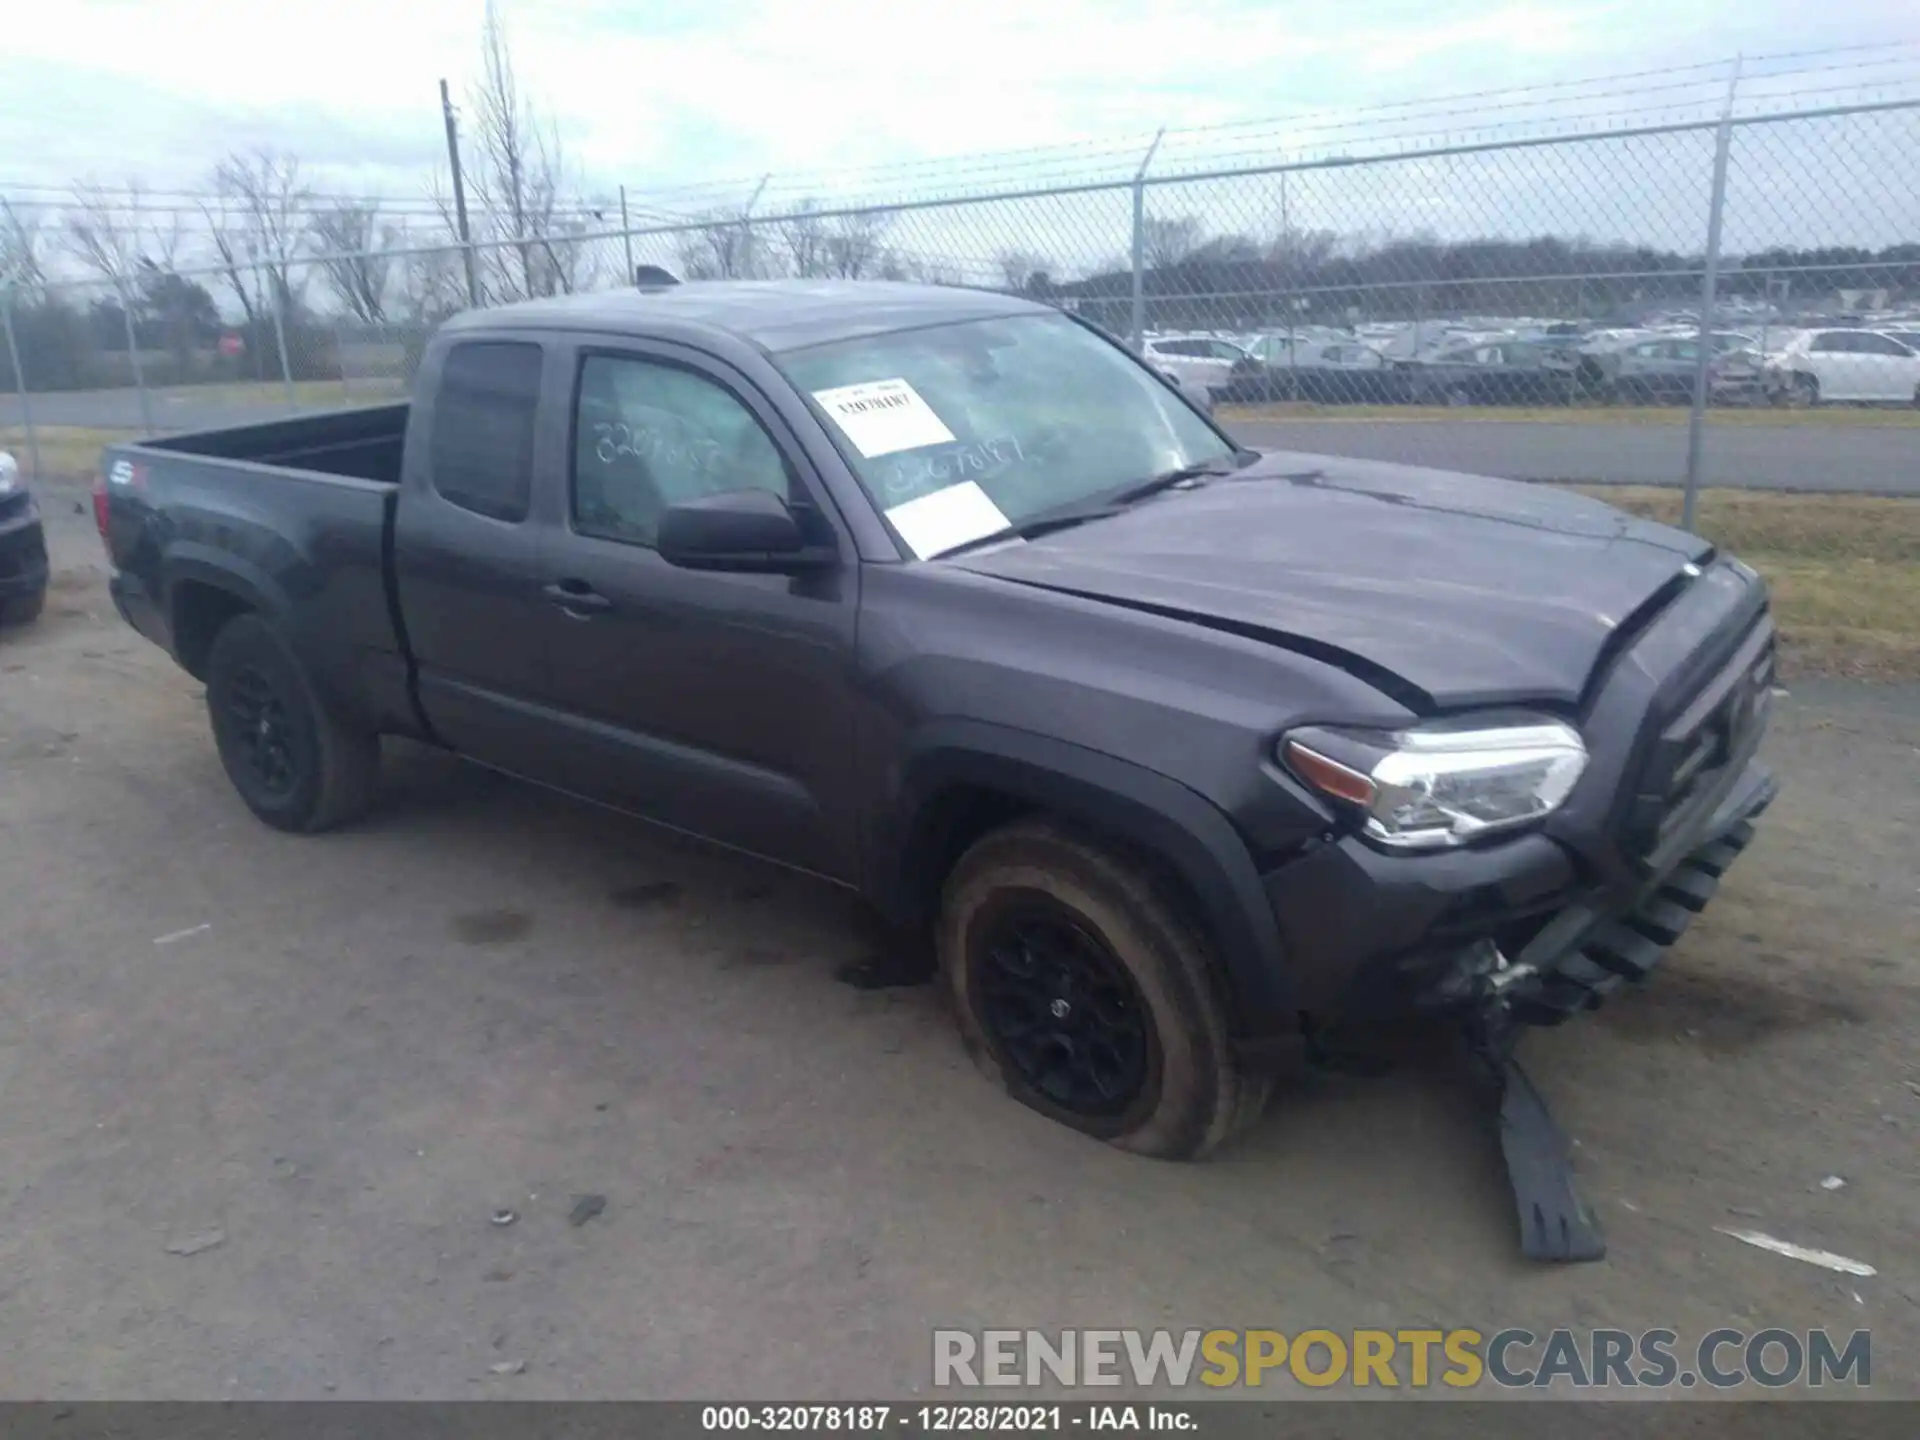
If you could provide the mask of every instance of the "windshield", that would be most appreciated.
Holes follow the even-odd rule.
[[[1102,497],[1167,472],[1229,460],[1235,450],[1181,398],[1125,353],[1064,315],[1038,314],[960,322],[821,345],[775,357],[792,382],[815,400],[839,434],[843,451],[872,499],[923,558],[999,529]],[[974,519],[960,530],[944,524],[924,542],[899,521],[902,508],[963,487],[913,514],[963,507]]]

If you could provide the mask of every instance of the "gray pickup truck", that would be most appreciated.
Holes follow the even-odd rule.
[[[1564,1181],[1557,1132],[1510,1059],[1516,1026],[1559,1021],[1648,973],[1712,893],[1774,789],[1755,759],[1770,694],[1775,639],[1763,582],[1702,539],[1551,489],[1387,465],[1244,449],[1126,349],[1069,315],[1002,295],[903,284],[702,283],[534,302],[456,317],[426,349],[412,401],[114,447],[105,454],[99,516],[120,613],[206,683],[214,741],[239,796],[267,824],[308,832],[349,820],[373,799],[381,736],[403,736],[847,886],[932,950],[969,1050],[1017,1099],[1066,1124],[1146,1155],[1198,1157],[1259,1109],[1275,1071],[1343,1023],[1414,1005],[1458,1015],[1496,1077],[1529,1253],[1583,1259],[1600,1243]]]

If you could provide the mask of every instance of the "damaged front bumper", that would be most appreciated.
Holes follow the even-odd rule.
[[[1487,945],[1469,948],[1447,983],[1453,994],[1499,1000],[1517,1022],[1553,1026],[1580,1012],[1594,1009],[1624,983],[1644,979],[1662,960],[1717,891],[1722,876],[1754,837],[1754,821],[1774,799],[1778,786],[1764,766],[1750,761],[1720,803],[1679,847],[1680,856],[1622,905],[1579,901],[1554,914],[1519,954],[1509,959]]]

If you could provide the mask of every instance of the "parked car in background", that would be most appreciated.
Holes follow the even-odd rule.
[[[12,455],[0,450],[0,624],[27,623],[38,617],[43,607],[49,569],[40,514]]]
[[[1795,406],[1813,406],[1827,401],[1920,404],[1920,351],[1889,335],[1868,330],[1835,329],[1801,331],[1767,356],[1764,363],[1768,390],[1777,403]]]
[[[1143,338],[1144,356],[1153,367],[1180,380],[1199,383],[1217,398],[1228,390],[1230,379],[1250,380],[1260,373],[1260,365],[1245,350],[1229,341],[1202,335],[1148,335]]]
[[[1187,401],[1203,413],[1212,416],[1215,406],[1213,392],[1205,385],[1196,380],[1186,379],[1167,371],[1161,371],[1162,376],[1179,391]]]
[[[1290,347],[1286,334],[1261,336],[1252,347],[1253,358],[1263,367],[1260,375],[1230,380],[1229,398],[1297,399],[1319,403],[1376,403],[1399,398],[1405,384],[1390,362],[1378,350],[1352,337],[1334,331],[1310,338],[1295,336]]]
[[[1460,346],[1435,353],[1431,358],[1400,362],[1398,368],[1408,398],[1416,403],[1460,405],[1483,404],[1553,404],[1569,402],[1575,394],[1577,353],[1561,341],[1509,339]]]
[[[1757,345],[1729,350],[1712,358],[1708,368],[1708,403],[1723,404],[1764,404],[1768,399],[1763,353]]]
[[[1689,400],[1693,393],[1699,353],[1697,337],[1666,336],[1607,342],[1582,348],[1578,372],[1583,390],[1610,403]],[[1716,331],[1709,337],[1714,356],[1752,347],[1755,337],[1738,332]]]

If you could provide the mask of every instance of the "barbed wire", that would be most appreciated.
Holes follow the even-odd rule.
[[[1303,161],[1325,155],[1333,146],[1431,140],[1451,121],[1530,110],[1543,112],[1529,118],[1470,127],[1475,137],[1511,137],[1523,129],[1575,124],[1601,126],[1719,105],[1733,61],[1731,57],[1686,64],[1269,117],[1169,128],[1163,133],[1158,174],[1283,154]],[[839,200],[892,186],[897,200],[928,199],[981,187],[987,179],[1006,189],[1131,177],[1154,137],[1143,133],[1099,140],[822,169],[793,175],[727,179],[661,188],[635,187],[629,198],[629,218],[673,222],[716,208],[735,208],[764,183],[763,200],[823,193]],[[1812,77],[1911,67],[1913,74],[1876,77],[1876,88],[1920,86],[1920,41],[1894,41],[1776,52],[1742,60],[1742,110],[1787,97],[1763,92],[1773,82],[1792,82],[1794,99],[1838,97],[1860,87],[1861,81],[1812,86],[1801,83]],[[111,187],[96,187],[92,209],[107,217],[193,217],[227,199],[214,187],[141,187],[119,200]],[[293,213],[305,217],[345,205],[376,207],[382,217],[441,221],[447,208],[433,196],[342,192],[315,188],[300,196]],[[45,213],[75,209],[74,187],[38,181],[0,181],[0,194],[17,208]],[[605,219],[619,211],[617,197],[588,198],[607,187],[593,186],[552,211],[567,221]],[[1650,97],[1698,90],[1692,102],[1648,103]],[[1830,61],[1769,71],[1755,68],[1782,61]]]

